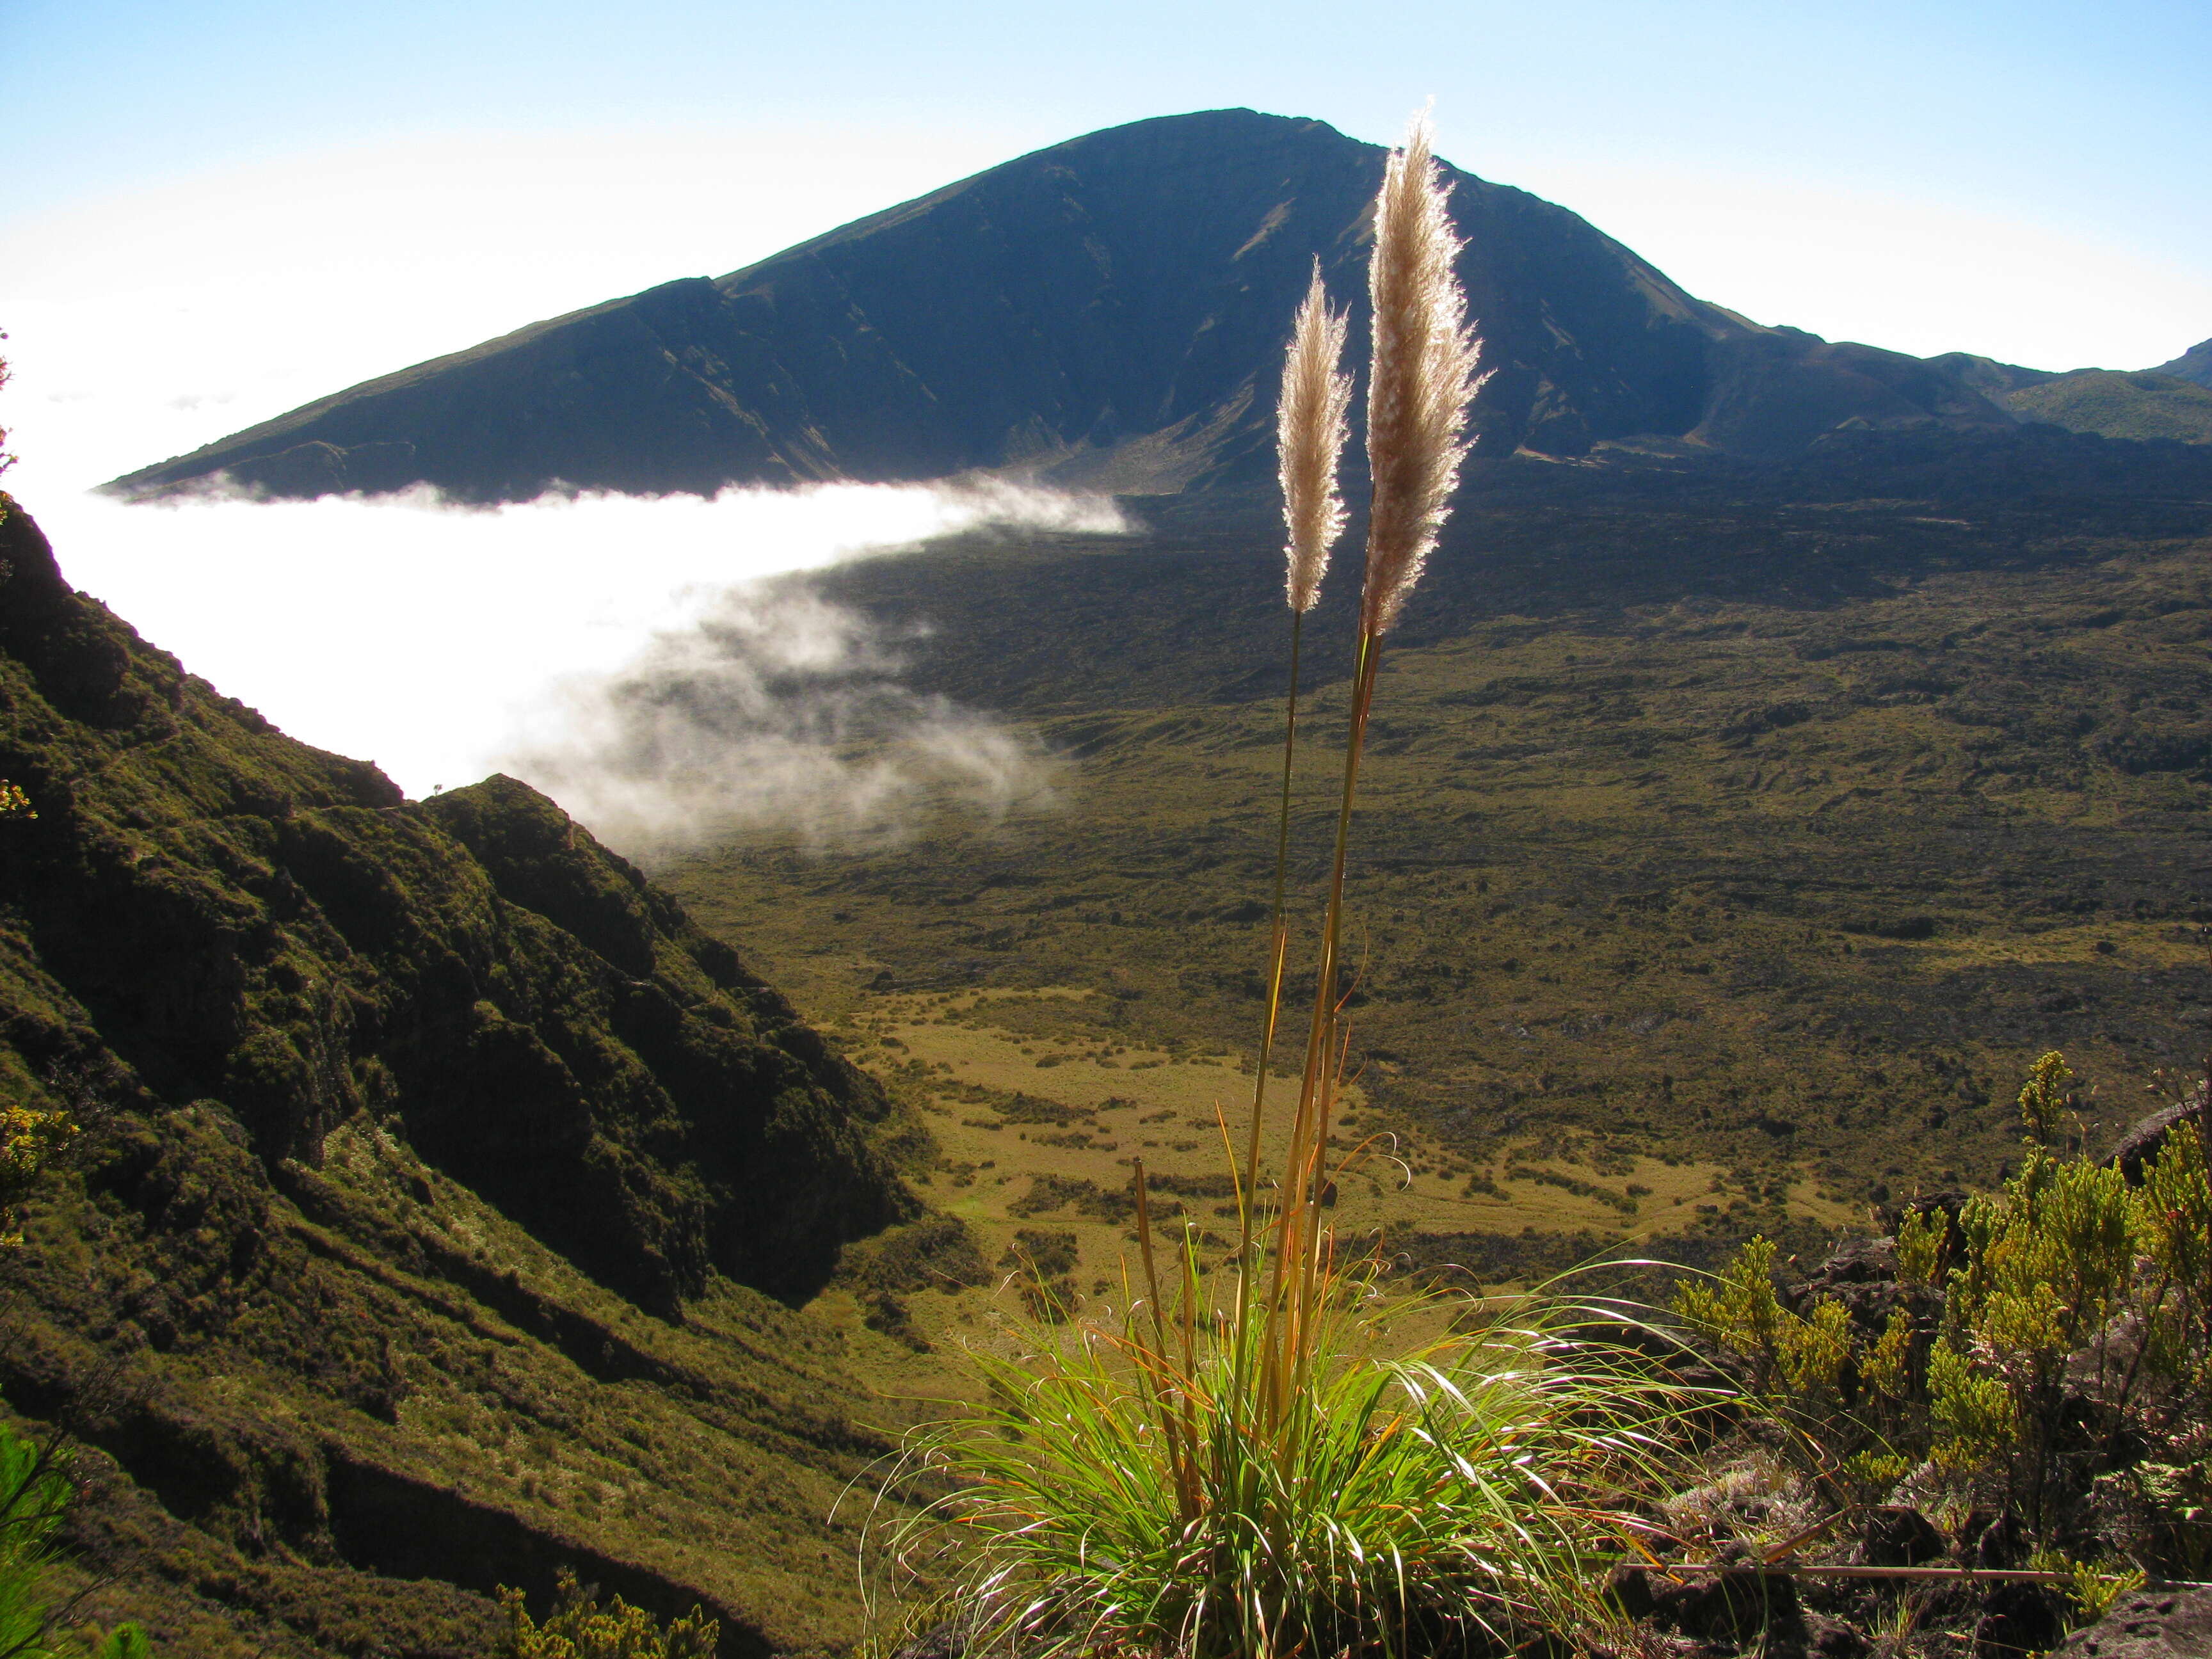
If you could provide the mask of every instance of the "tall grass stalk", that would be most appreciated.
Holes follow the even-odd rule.
[[[929,1442],[957,1484],[907,1535],[911,1547],[943,1519],[969,1549],[969,1651],[1176,1654],[1194,1659],[1287,1659],[1292,1655],[1431,1653],[1534,1626],[1565,1630],[1591,1615],[1583,1585],[1592,1548],[1627,1528],[1626,1501],[1668,1462],[1680,1390],[1591,1331],[1613,1316],[1547,1294],[1491,1305],[1436,1291],[1389,1293],[1376,1255],[1340,1252],[1326,1216],[1332,1167],[1328,1138],[1350,1038],[1337,987],[1351,821],[1382,641],[1437,540],[1462,459],[1479,353],[1452,265],[1459,249],[1423,118],[1389,161],[1376,206],[1370,282],[1375,319],[1366,428],[1372,498],[1348,737],[1298,1095],[1280,1168],[1263,1177],[1260,1147],[1285,983],[1289,802],[1297,743],[1297,646],[1343,513],[1334,475],[1352,394],[1338,364],[1345,331],[1315,278],[1298,315],[1285,376],[1280,434],[1293,629],[1269,993],[1249,1133],[1241,1166],[1222,1125],[1241,1216],[1233,1295],[1210,1297],[1193,1227],[1162,1245],[1140,1160],[1133,1171],[1141,1284],[1128,1287],[1117,1329],[1091,1318],[1031,1328],[1031,1351],[1012,1358],[980,1355],[992,1402]]]
[[[1297,313],[1284,368],[1278,415],[1279,474],[1287,534],[1285,594],[1291,617],[1283,760],[1279,804],[1267,998],[1239,1203],[1239,1263],[1250,1261],[1262,1127],[1288,951],[1286,900],[1290,825],[1296,755],[1303,627],[1306,614],[1316,605],[1331,552],[1347,520],[1337,478],[1340,455],[1349,434],[1348,415],[1353,391],[1352,377],[1340,368],[1349,318],[1329,306],[1316,257],[1307,294]]]
[[[1321,1215],[1328,1183],[1327,1153],[1342,1051],[1339,977],[1346,875],[1353,806],[1384,635],[1395,622],[1437,538],[1468,446],[1463,437],[1468,405],[1478,388],[1479,343],[1465,321],[1465,300],[1453,266],[1460,249],[1425,115],[1414,120],[1405,144],[1390,156],[1375,208],[1374,247],[1369,270],[1372,338],[1366,441],[1371,487],[1366,565],[1343,775],[1298,1103],[1291,1124],[1269,1272],[1268,1322],[1261,1329],[1257,1392],[1267,1421],[1280,1422],[1292,1396],[1310,1379],[1314,1322],[1328,1279],[1328,1237]]]

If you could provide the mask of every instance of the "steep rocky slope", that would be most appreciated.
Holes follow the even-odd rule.
[[[82,1508],[82,1572],[113,1575],[94,1608],[147,1619],[163,1652],[481,1653],[498,1583],[545,1589],[563,1562],[658,1609],[708,1605],[732,1654],[808,1647],[851,1638],[850,1534],[824,1522],[838,1489],[884,1448],[829,1334],[786,1308],[833,1273],[842,1245],[915,1212],[890,1158],[900,1131],[882,1094],[670,900],[530,789],[504,778],[415,804],[373,769],[290,741],[69,587],[32,520],[15,511],[0,526],[0,774],[27,791],[37,817],[0,821],[0,1102],[67,1105],[89,1130],[30,1209],[0,1338],[0,1395],[13,1412],[70,1427],[89,1445],[96,1496]]]
[[[677,281],[364,384],[118,482],[125,492],[161,491],[219,473],[281,496],[394,489],[424,480],[465,498],[524,499],[553,483],[635,492],[710,491],[728,483],[913,479],[1025,465],[1066,481],[1152,494],[1267,473],[1273,376],[1291,313],[1316,255],[1338,298],[1362,306],[1367,216],[1385,153],[1318,123],[1231,109],[1139,122],[1041,150],[720,277]],[[1645,433],[1684,437],[1746,454],[1788,454],[1836,425],[1927,422],[2002,428],[2013,421],[1957,366],[1758,325],[1693,297],[1570,210],[1457,172],[1453,208],[1468,245],[1460,267],[1497,373],[1476,417],[1485,453],[1583,453],[1595,441]]]

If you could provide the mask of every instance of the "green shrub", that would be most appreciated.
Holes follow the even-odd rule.
[[[870,1238],[848,1243],[840,1259],[840,1278],[862,1291],[902,1293],[936,1289],[948,1291],[988,1283],[991,1274],[967,1224],[955,1215],[932,1215],[915,1221],[895,1225]]]
[[[0,1106],[0,1249],[19,1246],[23,1240],[17,1226],[19,1206],[48,1165],[79,1133],[78,1127],[65,1110],[42,1110],[13,1103]]]
[[[563,1568],[558,1576],[556,1606],[542,1625],[531,1619],[521,1590],[503,1587],[499,1594],[506,1626],[499,1644],[500,1659],[714,1659],[720,1622],[705,1617],[696,1605],[690,1615],[664,1623],[617,1595],[603,1608],[595,1587],[581,1586],[573,1571]]]
[[[2051,1150],[2066,1127],[2074,1077],[2055,1051],[2037,1060],[2019,1095],[2027,1152],[2021,1170],[1998,1192],[1967,1200],[1954,1229],[1938,1210],[1905,1217],[1897,1237],[1899,1285],[1923,1298],[1898,1305],[1880,1333],[1852,1329],[1840,1304],[1824,1297],[1801,1314],[1786,1306],[1773,1284],[1774,1247],[1756,1237],[1711,1281],[1684,1284],[1673,1306],[1689,1326],[1746,1359],[1754,1395],[1804,1432],[1820,1456],[1869,1488],[1889,1487],[1923,1460],[1960,1502],[1995,1502],[2021,1513],[2037,1538],[2052,1540],[2068,1522],[2055,1477],[2066,1465],[2085,1466],[2157,1518],[2148,1545],[2185,1569],[2205,1555],[2208,1528],[2191,1464],[2147,1461],[2133,1470],[2105,1467],[2136,1436],[2148,1444],[2198,1445],[2212,1431],[2205,1408],[2212,1370],[2212,1200],[2197,1122],[2186,1117],[2170,1130],[2133,1191],[2119,1170]]]

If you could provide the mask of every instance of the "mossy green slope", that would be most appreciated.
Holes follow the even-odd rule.
[[[68,1106],[89,1131],[29,1212],[0,1355],[0,1394],[14,1411],[74,1428],[101,1474],[79,1522],[100,1614],[144,1619],[165,1653],[480,1653],[501,1582],[547,1592],[562,1564],[662,1613],[706,1604],[732,1654],[812,1648],[852,1638],[851,1528],[825,1520],[842,1486],[885,1448],[830,1336],[787,1307],[829,1278],[842,1246],[916,1210],[883,1149],[899,1135],[884,1096],[670,900],[532,791],[507,779],[411,804],[374,769],[290,741],[68,587],[33,523],[18,511],[0,526],[0,773],[27,790],[37,815],[0,824],[0,1098]]]

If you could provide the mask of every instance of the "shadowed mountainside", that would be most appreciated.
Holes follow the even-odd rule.
[[[884,1448],[831,1334],[782,1305],[820,1287],[848,1242],[919,1213],[891,1162],[904,1129],[883,1095],[665,896],[531,790],[506,778],[412,804],[375,769],[291,741],[69,587],[32,520],[17,510],[0,524],[0,774],[27,791],[37,816],[0,821],[0,1103],[68,1107],[88,1130],[28,1213],[0,1339],[0,1389],[13,1411],[72,1427],[92,1447],[95,1500],[80,1506],[78,1576],[112,1575],[91,1607],[145,1620],[163,1653],[476,1653],[489,1645],[498,1583],[546,1591],[563,1563],[665,1613],[702,1601],[722,1618],[726,1653],[761,1653],[851,1639],[850,1534],[824,1524],[837,1490]]]
[[[156,493],[225,472],[239,485],[287,497],[430,483],[463,499],[521,500],[553,484],[645,493],[826,479],[921,480],[978,469],[1027,468],[1060,483],[1145,494],[1270,477],[1273,385],[1291,314],[1316,254],[1334,293],[1362,316],[1369,212],[1385,152],[1316,122],[1229,109],[1138,122],[1046,149],[856,222],[726,276],[672,281],[352,388],[116,483],[124,494]],[[1986,388],[1964,357],[1929,361],[1759,325],[1693,297],[1568,210],[1456,171],[1452,209],[1468,244],[1460,270],[1496,369],[1474,418],[1483,453],[1581,454],[1597,441],[1653,434],[1750,454],[1790,454],[1837,425],[1929,422],[1975,428],[2013,424],[1987,391],[2014,383],[2002,365]]]

